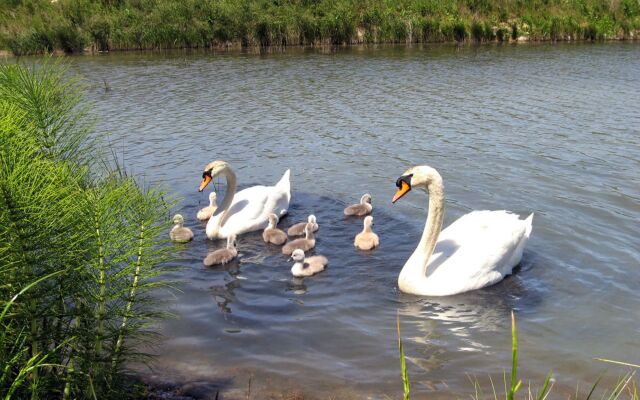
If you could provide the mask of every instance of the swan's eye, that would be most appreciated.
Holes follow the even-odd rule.
[[[206,177],[212,178],[211,171],[211,170],[207,171],[204,171],[202,175],[203,180]]]
[[[399,177],[396,182],[396,187],[398,188],[402,188],[402,184],[403,182],[407,184],[410,188],[411,186],[411,179],[413,175],[414,174],[409,174],[411,175],[407,175]]]

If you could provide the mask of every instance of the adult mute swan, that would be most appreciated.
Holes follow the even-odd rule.
[[[398,277],[398,285],[401,291],[412,294],[430,296],[446,296],[482,288],[497,283],[512,272],[513,267],[520,262],[524,248],[532,229],[533,213],[523,221],[516,215],[507,211],[474,211],[463,216],[441,231],[444,212],[444,188],[441,176],[435,169],[428,166],[416,166],[407,170],[396,182],[398,189],[392,200],[393,204],[414,187],[424,188],[429,194],[428,216],[421,239],[417,247],[405,264]]]
[[[210,239],[226,238],[231,235],[239,235],[243,233],[264,229],[268,223],[268,217],[271,212],[280,217],[287,213],[291,196],[290,191],[290,170],[286,171],[278,183],[274,186],[253,186],[236,193],[237,183],[235,174],[227,162],[217,160],[210,163],[205,167],[202,181],[199,188],[200,192],[212,181],[213,177],[224,175],[227,183],[227,191],[215,215],[210,218],[206,226],[206,235]]]

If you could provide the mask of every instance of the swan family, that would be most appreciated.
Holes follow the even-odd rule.
[[[531,234],[533,213],[523,220],[510,211],[473,211],[459,218],[446,228],[442,229],[444,214],[444,187],[441,175],[429,165],[409,167],[396,181],[397,190],[391,202],[395,203],[414,189],[423,189],[429,196],[427,217],[422,235],[416,248],[399,273],[398,286],[402,292],[424,296],[448,296],[482,288],[499,282],[520,263],[525,245]],[[273,186],[253,186],[236,193],[237,185],[235,174],[227,162],[219,160],[206,164],[198,191],[203,191],[215,176],[224,176],[227,183],[227,190],[221,204],[216,208],[214,195],[210,195],[210,204],[198,213],[199,220],[203,212],[211,212],[205,229],[208,239],[227,239],[227,247],[210,253],[205,260],[205,265],[224,264],[237,257],[236,237],[247,232],[263,230],[263,239],[267,244],[282,245],[282,254],[291,255],[294,264],[290,272],[296,277],[307,277],[323,271],[328,263],[327,258],[320,255],[305,257],[305,252],[315,248],[315,233],[319,228],[315,215],[309,215],[308,220],[290,227],[287,233],[277,228],[279,218],[287,214],[291,197],[290,170],[285,171],[281,179]],[[358,203],[344,208],[344,215],[363,217],[363,230],[354,238],[354,246],[365,252],[379,247],[380,239],[372,229],[373,222],[371,194],[364,194]],[[170,235],[173,241],[187,242],[193,238],[193,233],[183,226],[183,216],[176,215]],[[301,235],[305,237],[289,241],[288,236]]]

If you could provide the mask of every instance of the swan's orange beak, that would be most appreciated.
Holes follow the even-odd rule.
[[[396,185],[398,189],[395,194],[392,200],[392,203],[394,203],[402,197],[411,190],[411,186],[410,181],[413,175],[406,175],[401,177],[396,181]]]
[[[207,185],[211,182],[212,178],[210,175],[204,175],[199,187],[199,192],[202,192]]]
[[[403,181],[400,188],[399,187],[395,194],[393,197],[392,202],[393,204],[411,190],[411,187],[407,183]]]

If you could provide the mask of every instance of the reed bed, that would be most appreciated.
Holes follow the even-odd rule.
[[[171,247],[163,246],[168,226],[165,195],[156,189],[143,187],[120,170],[100,161],[91,131],[91,123],[82,99],[82,85],[78,80],[65,78],[65,68],[45,60],[43,64],[29,68],[19,65],[0,65],[0,311],[0,395],[5,398],[123,398],[134,392],[127,377],[127,367],[131,361],[145,361],[148,357],[138,351],[140,345],[156,336],[152,323],[164,314],[159,310],[157,297],[149,296],[152,289],[167,284],[158,276],[164,270],[158,266],[170,258]]]
[[[485,0],[366,0],[298,0],[278,1],[256,0],[237,1],[227,0],[59,0],[7,0],[0,4],[0,47],[18,55],[44,53],[56,50],[73,53],[89,50],[99,51],[116,50],[219,47],[238,46],[340,45],[360,43],[489,42],[503,42],[523,40],[596,40],[637,38],[640,28],[640,5],[637,0],[532,0],[528,1],[508,0],[491,1]]]

